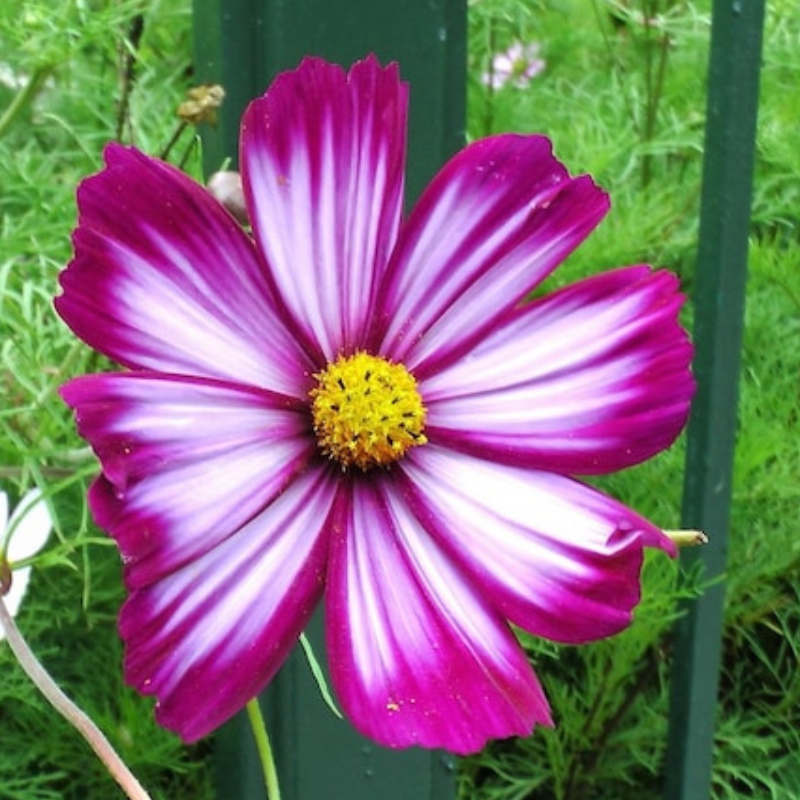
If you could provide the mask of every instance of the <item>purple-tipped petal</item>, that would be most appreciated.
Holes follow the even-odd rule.
[[[326,524],[335,500],[336,484],[329,471],[317,468],[302,475],[267,508],[220,545],[149,587],[134,591],[122,609],[119,628],[126,645],[126,680],[143,693],[158,697],[156,712],[159,722],[191,742],[209,733],[243,707],[264,688],[286,658],[319,599],[324,582],[328,538]]]
[[[129,588],[145,586],[207,553],[232,535],[271,502],[307,465],[315,451],[307,413],[289,399],[262,391],[208,380],[129,373],[87,376],[73,380],[62,388],[62,396],[75,411],[79,433],[93,445],[104,472],[91,488],[90,503],[96,522],[116,539],[126,563],[126,581]]]
[[[505,623],[416,520],[390,480],[356,481],[333,534],[326,597],[328,620],[327,637],[333,684],[346,713],[362,733],[389,747],[412,746],[441,747],[456,753],[476,752],[490,738],[529,734],[536,723],[551,724],[547,700],[519,645]]]
[[[460,357],[491,330],[495,321],[549,274],[595,227],[608,210],[608,197],[586,176],[571,179],[564,167],[553,157],[549,140],[538,136],[503,135],[477,141],[460,152],[442,169],[424,193],[401,232],[397,249],[389,267],[377,308],[384,331],[380,352],[405,364],[421,378]]]
[[[125,366],[240,381],[299,396],[303,394],[303,375],[313,367],[277,316],[251,240],[205,189],[174,168],[133,149],[110,144],[105,151],[106,169],[84,181],[78,191],[79,223],[73,237],[75,258],[59,278],[64,291],[54,304],[72,330],[91,346]]]
[[[552,473],[521,469],[485,461],[430,445],[411,453],[403,462],[404,494],[415,515],[496,609],[510,621],[536,635],[556,641],[577,644],[609,636],[627,627],[640,597],[640,573],[643,546],[654,546],[674,554],[674,546],[658,528],[616,501],[572,479]]]
[[[339,354],[364,346],[363,336],[373,308],[378,283],[396,238],[402,210],[406,130],[407,86],[400,82],[396,63],[383,69],[372,56],[355,64],[349,72],[318,59],[305,59],[297,70],[279,75],[265,96],[253,102],[244,115],[241,142],[244,186],[256,239],[269,265],[276,290],[307,342],[330,361]]]
[[[684,428],[695,386],[689,368],[693,347],[677,321],[682,299],[674,275],[644,267],[632,267],[601,274],[554,293],[514,312],[465,358],[423,381],[420,387],[428,409],[427,432],[432,441],[501,461],[574,474],[602,474],[639,463],[669,446]]]

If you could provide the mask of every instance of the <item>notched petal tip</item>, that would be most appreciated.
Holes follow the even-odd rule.
[[[565,167],[553,156],[551,143],[546,137],[503,134],[476,141],[455,155],[440,171],[422,195],[403,228],[379,297],[376,334],[383,338],[382,348],[391,358],[406,361],[420,377],[443,369],[446,365],[457,361],[496,326],[497,320],[515,306],[564,260],[592,231],[608,211],[608,197],[589,176],[571,177]]]
[[[693,348],[678,320],[683,298],[674,275],[643,265],[609,271],[569,285],[512,311],[465,358],[420,384],[428,406],[428,429],[436,440],[461,450],[509,463],[576,475],[604,474],[640,463],[670,446],[685,427],[695,386],[690,367]]]
[[[308,58],[296,69],[280,74],[263,96],[250,103],[241,122],[241,160],[243,184],[256,242],[263,253],[270,280],[288,318],[295,322],[305,348],[327,362],[363,346],[382,274],[396,239],[402,213],[408,89],[400,80],[396,64],[382,68],[374,57],[355,63],[349,71],[317,58]]]
[[[300,87],[304,84],[313,83],[321,78],[325,80],[333,80],[337,82],[349,82],[356,78],[367,76],[385,75],[407,87],[407,82],[400,81],[399,64],[393,60],[383,65],[374,53],[370,53],[363,58],[354,61],[349,69],[318,56],[304,56],[294,69],[288,69],[279,73],[262,96],[265,97],[284,88],[281,84],[288,83]]]
[[[78,190],[78,224],[73,234],[74,257],[58,278],[63,293],[55,300],[56,311],[76,335],[92,347],[123,366],[178,374],[225,378],[295,393],[308,363],[297,342],[278,315],[252,240],[205,188],[169,164],[114,143],[105,149],[105,168],[84,180]],[[271,341],[270,355],[265,355],[263,341]]]

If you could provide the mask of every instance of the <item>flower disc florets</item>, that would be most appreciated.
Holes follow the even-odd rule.
[[[409,448],[427,442],[424,433],[425,409],[414,378],[405,366],[362,352],[346,357],[341,356],[316,376],[318,384],[311,392],[313,425],[320,449],[330,458],[338,461],[343,468],[358,467],[363,470],[390,464],[401,458]]]

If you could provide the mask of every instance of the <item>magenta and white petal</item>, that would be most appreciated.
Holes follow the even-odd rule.
[[[608,198],[588,176],[572,178],[554,157],[548,139],[538,136],[499,135],[470,144],[446,164],[423,194],[403,228],[377,306],[377,330],[383,334],[379,351],[396,361],[402,361],[421,378],[454,361],[482,339],[500,317],[549,274],[592,231],[608,210]]]
[[[674,546],[659,529],[615,500],[565,476],[497,464],[431,445],[414,450],[402,463],[403,493],[410,508],[431,536],[490,604],[509,621],[540,637],[575,645],[613,635],[628,626],[640,597],[640,572],[643,546],[654,546],[674,554]]]
[[[461,754],[478,751],[488,739],[529,734],[535,724],[551,724],[547,700],[520,646],[499,613],[485,601],[479,589],[420,524],[389,478],[353,481],[350,502],[344,503],[332,539],[326,598],[328,651],[334,687],[344,710],[361,733],[388,747],[439,747]]]
[[[120,631],[126,645],[125,668],[127,681],[142,693],[158,697],[156,712],[159,722],[190,742],[208,734],[238,711],[267,685],[287,656],[314,609],[323,589],[328,541],[328,521],[336,496],[336,482],[329,471],[318,467],[298,477],[274,502],[214,548],[148,587],[133,591],[120,613]]]
[[[208,380],[137,373],[82,376],[61,387],[62,396],[75,411],[79,433],[91,444],[102,465],[103,474],[92,486],[89,503],[96,522],[116,539],[126,564],[126,582],[129,588],[145,587],[206,554],[228,539],[269,505],[307,466],[315,451],[307,412],[294,401],[261,390]]]
[[[373,56],[356,63],[347,74],[342,68],[315,58],[306,58],[295,71],[280,74],[264,97],[254,101],[245,113],[242,125],[241,156],[244,187],[256,240],[268,263],[273,284],[286,309],[301,330],[309,350],[314,346],[326,361],[364,346],[364,332],[370,319],[379,281],[395,242],[402,212],[406,136],[407,86],[400,82],[396,63],[383,69]]]
[[[605,273],[580,282],[514,311],[464,358],[422,381],[420,386],[428,411],[426,430],[431,441],[500,461],[573,474],[602,474],[642,462],[672,444],[687,420],[695,384],[690,372],[692,346],[678,319],[683,299],[673,274],[644,267],[631,267]]]
[[[110,144],[105,151],[106,168],[83,182],[78,191],[79,223],[73,237],[75,257],[60,277],[63,294],[55,300],[57,310],[74,332],[91,346],[125,366],[246,382],[298,396],[302,395],[304,372],[314,371],[307,357],[278,317],[251,240],[222,206],[202,187],[174,168],[132,149]]]

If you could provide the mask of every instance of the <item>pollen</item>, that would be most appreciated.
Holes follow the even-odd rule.
[[[330,459],[338,461],[344,470],[355,466],[363,471],[397,462],[413,446],[425,444],[427,440],[423,433],[426,411],[414,377],[403,365],[362,352],[349,356],[341,356],[315,377],[318,385],[310,391],[313,425],[320,450]]]

